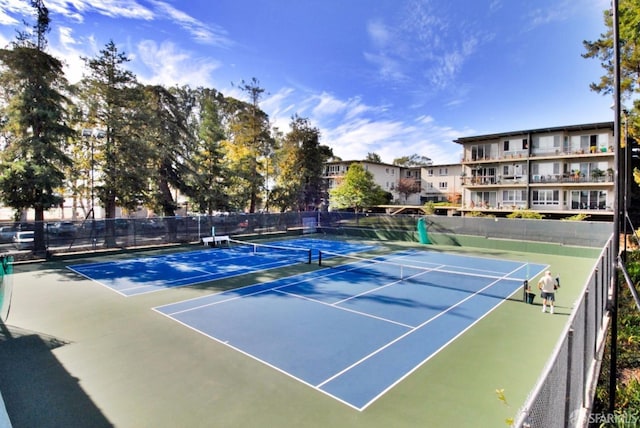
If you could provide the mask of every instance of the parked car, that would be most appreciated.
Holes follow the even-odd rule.
[[[161,221],[153,219],[146,219],[148,220],[143,220],[139,225],[141,230],[160,230],[164,229],[164,225]]]
[[[4,226],[0,227],[0,243],[9,243],[13,242],[13,238],[15,235],[16,231],[15,227],[9,226]]]
[[[24,223],[20,223],[16,224],[16,230],[21,231],[32,231],[35,229],[35,225],[34,223],[30,223],[22,222]]]
[[[49,233],[57,235],[63,235],[70,236],[75,235],[76,231],[76,225],[72,222],[56,222],[48,227]]]
[[[15,233],[13,239],[14,245],[17,249],[21,250],[28,249],[32,249],[34,245],[34,231],[19,231]]]

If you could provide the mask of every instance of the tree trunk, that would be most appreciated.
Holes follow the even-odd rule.
[[[44,216],[44,208],[41,206],[35,206],[35,219],[34,240],[33,253],[40,255],[46,254],[47,246],[46,247]]]

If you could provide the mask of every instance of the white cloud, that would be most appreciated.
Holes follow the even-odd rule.
[[[409,0],[398,11],[396,16],[386,17],[386,21],[379,19],[368,22],[367,33],[373,49],[364,53],[364,58],[376,68],[377,76],[384,81],[406,86],[413,86],[427,93],[445,90],[456,90],[456,80],[461,73],[469,57],[475,55],[480,45],[491,38],[479,32],[477,24],[461,20],[459,16],[455,16],[455,12],[427,0]]]
[[[149,40],[138,42],[137,51],[140,61],[151,73],[146,76],[138,74],[139,79],[146,83],[161,84],[168,86],[188,84],[193,87],[202,86],[211,86],[211,73],[221,65],[217,62],[209,58],[197,58],[190,52],[181,49],[171,41],[162,42],[159,46],[155,41]]]
[[[60,27],[59,30],[59,40],[62,46],[69,47],[69,46],[78,45],[79,43],[73,36],[73,30],[69,27]]]
[[[31,14],[33,10],[30,6],[29,3],[23,0],[0,0],[0,25],[17,25],[21,24],[22,20],[22,16]],[[20,15],[19,19],[13,17],[12,14]]]
[[[296,113],[310,119],[312,125],[320,130],[322,144],[327,145],[333,149],[335,155],[347,160],[357,160],[364,159],[368,153],[378,153],[384,162],[390,163],[398,157],[416,154],[430,157],[436,164],[459,163],[461,150],[459,146],[451,141],[461,136],[471,135],[470,130],[460,131],[439,125],[434,117],[425,114],[403,120],[391,120],[386,117],[387,113],[385,106],[371,106],[364,103],[357,97],[344,100],[325,92],[315,93],[302,93],[290,87],[282,89],[262,102],[260,107],[269,114],[272,123],[285,133],[289,131],[289,124],[291,116]]]
[[[98,1],[92,0],[47,0],[46,5],[50,12],[59,14],[79,22],[83,22],[83,14],[91,11],[114,18],[123,18],[149,20],[154,19],[154,14],[152,10],[142,5],[137,0],[102,0]]]
[[[383,22],[379,20],[374,20],[376,21],[369,22],[367,26],[367,32],[375,47],[381,49],[385,49],[389,46],[392,37],[390,32],[386,26]]]
[[[407,80],[407,76],[402,70],[402,62],[383,53],[373,54],[374,53],[364,52],[364,58],[377,67],[377,72],[379,77],[386,81],[403,81]]]
[[[177,24],[192,34],[195,40],[203,43],[221,46],[228,46],[232,44],[225,31],[217,26],[211,28],[204,23],[167,3],[162,1],[152,1],[156,8],[171,20],[175,21]]]

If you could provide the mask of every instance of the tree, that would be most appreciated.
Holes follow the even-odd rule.
[[[100,182],[96,189],[97,196],[104,206],[106,219],[115,218],[117,206],[133,211],[140,205],[150,200],[150,187],[153,153],[146,137],[150,127],[146,113],[143,88],[138,84],[133,73],[124,69],[124,64],[129,61],[124,53],[119,52],[114,42],[110,41],[95,59],[84,58],[91,74],[81,82],[81,96],[87,107],[88,113],[87,122],[104,130],[104,137],[97,142],[95,161],[99,172]],[[114,222],[106,221],[106,246],[113,246],[115,238]]]
[[[259,81],[255,77],[249,82],[241,81],[240,89],[248,95],[251,103],[245,103],[237,100],[227,99],[227,111],[229,123],[228,135],[229,139],[223,143],[228,161],[227,169],[235,172],[229,181],[231,194],[235,197],[235,204],[240,208],[247,208],[252,213],[256,211],[260,195],[265,188],[267,160],[274,149],[270,131],[269,116],[259,108],[259,103],[265,90],[259,86]]]
[[[640,22],[640,4],[634,0],[620,0],[618,6],[620,53],[620,86],[622,98],[627,98],[633,93],[640,92],[640,34],[638,30],[638,22]],[[593,91],[607,95],[613,94],[614,70],[613,31],[613,21],[611,11],[606,9],[603,14],[607,32],[603,34],[595,41],[582,41],[586,51],[582,56],[586,58],[599,59],[606,73],[602,76],[599,82],[590,83],[590,87]]]
[[[64,168],[70,165],[71,161],[64,151],[67,140],[75,134],[67,124],[67,107],[71,101],[63,94],[66,84],[61,61],[46,53],[46,34],[49,30],[48,10],[41,0],[31,0],[31,6],[37,11],[37,23],[34,27],[35,33],[35,43],[26,33],[20,33],[10,49],[0,49],[0,61],[5,67],[0,75],[3,91],[2,127],[9,139],[0,164],[0,184],[2,202],[18,211],[33,207],[35,213],[36,227],[34,235],[34,252],[44,251],[44,211],[63,203]]]
[[[386,201],[385,193],[381,187],[374,182],[373,174],[365,169],[360,163],[353,163],[349,167],[341,183],[335,188],[330,191],[330,204],[332,208],[343,209],[350,208],[357,212],[362,211],[363,208],[375,205],[384,204]]]
[[[432,160],[425,156],[421,156],[414,154],[410,156],[404,156],[393,160],[393,165],[404,167],[419,166],[425,166],[432,165]]]
[[[278,163],[277,167],[278,173],[277,186],[274,190],[274,196],[281,209],[306,210],[310,208],[316,208],[321,204],[325,194],[323,175],[324,163],[333,155],[332,151],[328,146],[320,144],[320,133],[318,129],[312,126],[309,119],[294,115],[290,123],[291,130],[284,137],[282,146],[277,155]]]
[[[172,189],[177,189],[183,192],[187,191],[186,178],[189,168],[189,160],[188,153],[193,144],[194,139],[190,132],[185,114],[188,109],[174,93],[183,93],[176,90],[172,91],[157,85],[145,87],[146,114],[147,116],[145,137],[152,151],[152,158],[150,162],[150,171],[152,175],[149,205],[153,208],[154,212],[161,211],[163,216],[169,218],[167,223],[169,238],[174,240],[178,226],[174,220],[177,201],[173,199]]]
[[[619,0],[618,5],[620,78],[620,100],[633,99],[634,94],[640,93],[640,33],[637,26],[640,21],[640,4],[634,0]],[[608,96],[614,92],[614,67],[613,18],[610,10],[605,10],[603,14],[607,31],[596,40],[583,42],[586,51],[583,55],[584,59],[599,59],[605,72],[599,82],[590,83],[591,90]],[[640,109],[640,100],[636,99],[633,102],[633,108],[625,118],[629,139],[634,140],[638,138],[636,130],[640,128],[638,121]],[[638,185],[640,174],[636,175],[634,169],[634,180]],[[620,141],[623,147],[630,141]]]
[[[376,153],[372,152],[368,152],[366,157],[365,160],[366,161],[376,163],[382,163],[381,157]]]
[[[190,156],[193,163],[193,171],[189,174],[188,185],[190,189],[189,196],[199,211],[212,215],[215,209],[229,210],[229,199],[227,190],[229,174],[224,165],[222,143],[226,137],[223,120],[223,112],[225,100],[223,95],[215,90],[202,88],[197,91],[197,126],[198,140],[194,149]]]
[[[412,179],[404,177],[399,179],[396,190],[397,188],[398,193],[404,196],[405,202],[407,201],[410,195],[420,192],[420,187],[419,183]]]

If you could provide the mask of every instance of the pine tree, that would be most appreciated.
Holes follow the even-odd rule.
[[[4,104],[2,128],[8,138],[0,166],[0,196],[3,203],[19,211],[34,208],[36,224],[34,238],[34,252],[45,251],[44,228],[44,212],[63,203],[64,168],[72,163],[65,151],[66,141],[74,135],[74,131],[67,125],[67,111],[70,101],[64,94],[67,83],[64,77],[62,62],[45,52],[46,38],[50,23],[48,11],[41,0],[31,0],[31,6],[37,11],[37,23],[34,27],[34,34],[20,33],[9,49],[0,49],[0,61],[4,66],[0,79],[3,89]]]

